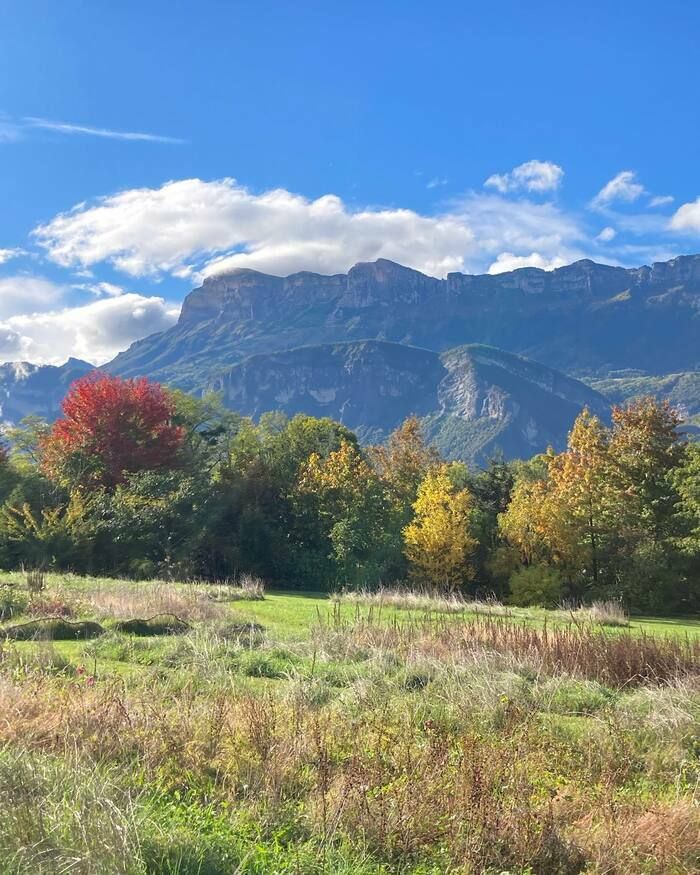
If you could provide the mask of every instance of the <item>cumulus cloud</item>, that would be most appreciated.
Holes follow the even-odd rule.
[[[41,277],[19,275],[0,279],[0,361],[27,360],[34,362],[59,364],[70,356],[80,357],[98,364],[108,360],[135,340],[171,326],[177,319],[179,308],[159,298],[124,292],[119,287],[108,283],[98,283],[100,299],[83,306],[64,306],[68,288]]]
[[[563,266],[569,262],[565,259],[559,257],[547,258],[536,252],[522,256],[517,256],[508,252],[504,252],[499,254],[496,260],[489,266],[488,273],[492,275],[527,267],[533,267],[545,270],[551,270]]]
[[[0,322],[0,360],[7,361],[27,360],[38,363],[59,364],[72,356],[98,364],[108,361],[134,341],[150,334],[164,330],[174,324],[179,314],[179,308],[158,297],[146,297],[132,292],[120,296],[104,298],[86,305],[44,312],[13,315]]]
[[[63,296],[65,291],[63,287],[43,278],[24,275],[0,278],[0,320],[13,315],[33,312],[50,308],[58,304]]]
[[[513,191],[546,192],[556,190],[560,185],[564,175],[563,169],[555,163],[548,161],[531,160],[520,165],[505,174],[493,174],[485,181],[484,186],[495,188],[502,193]]]
[[[613,240],[617,235],[617,231],[612,227],[608,226],[608,227],[603,228],[595,239],[601,242],[609,242]]]
[[[453,270],[481,269],[501,252],[527,253],[538,252],[547,258],[574,254],[573,243],[583,236],[575,220],[550,203],[534,203],[525,199],[513,201],[496,194],[470,194],[438,216],[427,216],[408,209],[378,209],[350,210],[337,195],[325,195],[313,201],[280,188],[255,195],[231,179],[208,182],[197,179],[169,182],[159,188],[129,190],[76,207],[35,230],[34,237],[55,263],[83,271],[105,261],[128,275],[158,277],[165,274],[188,278],[241,268],[251,268],[282,275],[304,269],[330,274],[347,270],[356,262],[387,258],[440,277]]]
[[[185,277],[206,266],[205,273],[237,267],[248,267],[283,274],[306,269],[329,273],[346,270],[358,261],[386,257],[439,275],[462,267],[464,254],[474,248],[472,232],[450,216],[426,217],[406,209],[349,210],[338,197],[329,194],[313,201],[280,188],[255,195],[231,179],[208,182],[192,179],[170,182],[157,189],[134,189],[101,199],[93,205],[81,204],[35,230],[35,237],[52,260],[64,266],[87,268],[105,260],[129,276],[155,276],[165,273]]]
[[[591,200],[590,206],[595,209],[603,208],[614,202],[621,202],[630,203],[635,201],[645,193],[643,185],[637,181],[636,172],[627,170],[619,173],[605,184],[595,197]]]
[[[682,232],[700,232],[700,197],[694,201],[681,205],[671,218],[669,225],[671,230]]]

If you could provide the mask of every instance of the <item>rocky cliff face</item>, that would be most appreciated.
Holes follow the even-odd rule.
[[[61,403],[71,383],[94,369],[91,364],[75,359],[70,359],[61,367],[47,366],[40,366],[23,362],[8,363],[0,366],[0,422],[17,422],[27,415],[37,415],[52,420],[58,416]]]
[[[208,279],[187,297],[179,323],[170,330],[137,343],[111,363],[111,371],[128,376],[143,374],[187,388],[203,388],[216,371],[251,355],[315,344],[367,339],[388,340],[440,351],[466,343],[485,343],[517,352],[570,373],[603,376],[615,369],[634,368],[653,374],[696,370],[700,365],[700,256],[687,256],[647,267],[628,269],[599,265],[586,260],[549,272],[530,267],[499,275],[471,276],[453,273],[442,281],[385,260],[355,265],[347,274],[327,276],[304,272],[281,278],[243,269]]]
[[[290,415],[301,412],[334,418],[356,431],[363,441],[381,441],[409,415],[421,416],[429,435],[448,457],[479,461],[499,447],[509,457],[528,457],[550,445],[562,448],[574,418],[584,405],[605,418],[608,409],[604,399],[584,384],[517,356],[484,346],[466,346],[440,354],[425,349],[378,341],[367,341],[296,349],[248,358],[212,381],[211,388],[222,392],[227,406],[254,417],[270,410],[282,410]]]

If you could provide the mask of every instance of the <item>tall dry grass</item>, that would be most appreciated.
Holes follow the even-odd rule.
[[[344,590],[331,596],[337,604],[371,606],[376,608],[389,607],[400,610],[423,611],[432,611],[440,613],[468,613],[511,616],[512,610],[494,598],[480,600],[466,599],[459,593],[446,594],[433,590],[425,590],[402,587],[382,587],[372,590]]]
[[[176,586],[160,582],[150,582],[142,584],[122,583],[110,583],[91,585],[80,591],[81,611],[94,615],[98,619],[148,617],[163,614],[172,614],[186,621],[208,621],[220,619],[226,614],[224,608],[213,600],[205,589],[196,585]]]
[[[590,623],[596,625],[615,627],[626,627],[630,625],[629,615],[624,607],[619,601],[611,600],[597,600],[588,605],[583,604],[563,604],[555,614],[559,618],[577,623]]]
[[[700,814],[688,793],[671,801],[650,801],[649,796],[620,793],[642,765],[633,735],[601,723],[596,739],[580,738],[575,756],[563,741],[543,734],[532,720],[512,719],[492,733],[428,717],[423,708],[405,702],[400,709],[388,697],[359,710],[320,709],[297,696],[244,692],[205,696],[186,686],[174,697],[154,696],[152,688],[129,692],[118,681],[88,687],[78,681],[63,685],[39,676],[22,684],[7,678],[0,681],[0,713],[13,718],[0,721],[0,745],[36,756],[54,755],[76,764],[76,774],[89,783],[88,763],[111,775],[137,768],[142,780],[229,803],[232,811],[247,810],[268,824],[293,809],[323,847],[350,841],[367,848],[388,871],[400,870],[432,853],[446,872],[527,871],[550,873],[607,872],[691,873],[697,861]],[[96,842],[118,851],[124,846],[100,826],[116,789],[91,782],[88,787],[70,803],[78,814],[89,804],[93,809],[81,816],[92,835],[71,834],[76,845],[99,857]],[[42,805],[50,814],[57,789],[20,771],[11,793],[0,794],[0,807],[12,804],[21,816],[13,830],[27,830]],[[134,838],[127,824],[118,819],[128,840]],[[22,798],[23,784],[37,791]],[[73,797],[70,780],[63,787]]]
[[[367,646],[389,648],[400,654],[415,653],[450,661],[471,660],[475,652],[493,652],[511,655],[529,664],[539,672],[550,675],[566,674],[618,687],[650,683],[664,683],[697,674],[700,663],[700,640],[676,637],[656,637],[644,633],[634,634],[623,631],[612,633],[582,625],[533,627],[492,616],[482,616],[462,621],[428,615],[403,621],[379,622],[372,610],[363,618],[358,611],[352,620],[347,620],[336,608],[327,628],[350,639],[355,647]]]

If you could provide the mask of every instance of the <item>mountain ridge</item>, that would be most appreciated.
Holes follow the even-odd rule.
[[[123,377],[145,376],[199,394],[213,388],[222,392],[227,404],[254,418],[270,409],[334,416],[355,430],[364,441],[381,440],[409,414],[420,415],[427,433],[448,456],[476,459],[498,446],[508,455],[525,455],[544,450],[549,442],[560,449],[577,412],[585,405],[606,417],[610,403],[648,385],[682,403],[689,392],[688,412],[697,411],[700,322],[700,254],[635,268],[601,265],[587,259],[550,271],[530,267],[493,275],[449,274],[442,280],[385,259],[355,264],[348,272],[327,275],[304,271],[281,277],[245,268],[209,277],[186,297],[177,325],[136,342],[101,369]],[[5,419],[34,411],[52,418],[69,380],[93,368],[73,359],[58,369],[16,364],[0,367],[0,417]]]
[[[186,297],[177,325],[134,344],[106,367],[114,373],[129,377],[142,373],[191,389],[202,389],[217,366],[225,367],[256,353],[315,344],[367,339],[389,340],[441,351],[466,343],[484,343],[515,352],[568,373],[598,375],[631,367],[655,374],[695,370],[700,364],[696,341],[700,328],[700,255],[691,255],[634,269],[603,265],[585,259],[549,272],[531,267],[494,275],[449,274],[442,280],[384,259],[356,264],[345,274],[323,275],[305,271],[281,277],[245,268],[208,278]],[[640,335],[652,342],[639,345]]]

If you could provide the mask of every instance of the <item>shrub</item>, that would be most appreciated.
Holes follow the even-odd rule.
[[[531,565],[518,570],[511,575],[509,582],[511,603],[520,606],[538,606],[550,608],[556,606],[562,598],[562,583],[560,574],[557,570],[546,566]]]

